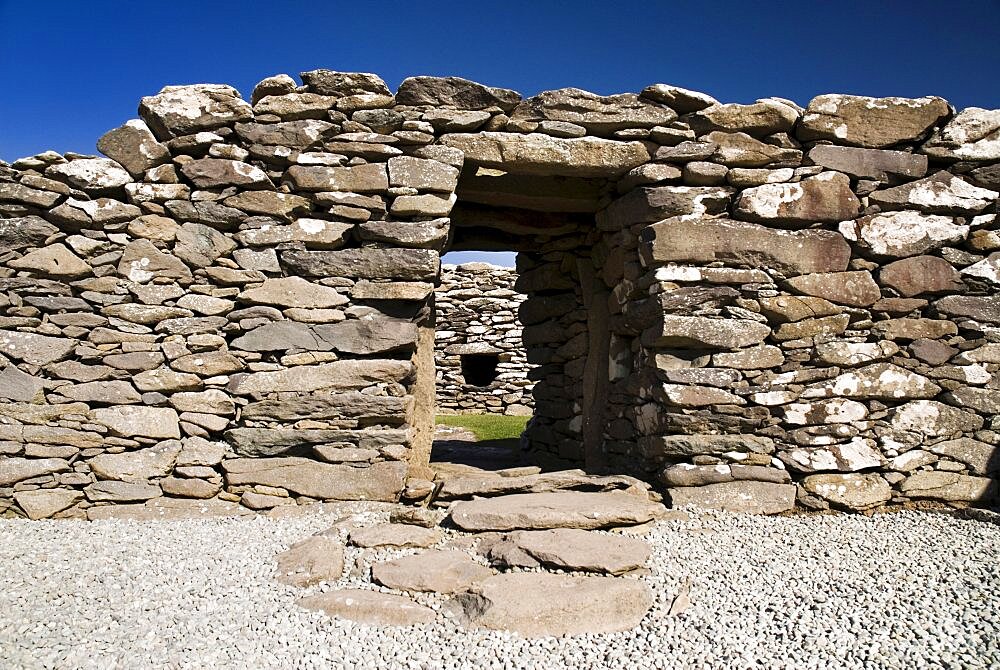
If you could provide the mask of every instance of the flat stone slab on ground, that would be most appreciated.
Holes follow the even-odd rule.
[[[467,589],[475,584],[493,576],[493,571],[475,561],[466,553],[454,550],[424,552],[390,561],[379,563],[372,566],[372,579],[377,583],[396,590],[417,592],[456,593]]]
[[[504,476],[498,473],[487,473],[480,475],[464,476],[460,475],[444,479],[444,484],[437,497],[441,500],[449,500],[479,496],[497,496],[518,493],[538,493],[569,489],[593,491],[621,490],[636,486],[646,487],[641,481],[627,476],[600,476],[588,475],[579,469],[539,474],[532,474],[517,476]]]
[[[621,492],[597,493],[570,491],[517,494],[501,497],[459,502],[453,507],[451,520],[465,531],[542,530],[556,528],[571,528],[592,529],[642,524],[659,517],[667,510],[663,505],[639,496]]]
[[[342,577],[344,566],[344,547],[337,541],[329,537],[320,535],[310,537],[293,545],[287,550],[276,556],[277,567],[275,579],[281,583],[304,588],[326,581],[334,581]]]
[[[429,547],[442,539],[443,535],[440,530],[412,525],[387,523],[358,528],[351,531],[349,538],[351,544],[358,547],[366,548],[383,547],[381,546],[422,548]]]
[[[490,558],[504,565],[532,567],[542,564],[547,566],[577,571],[606,573],[618,575],[643,567],[650,554],[650,546],[645,542],[635,538],[616,536],[578,529],[553,529],[541,531],[518,531],[510,534],[490,549]]]
[[[357,589],[348,589],[328,592],[300,599],[295,603],[306,609],[321,611],[330,616],[373,625],[392,626],[406,626],[433,622],[435,618],[435,612],[403,596]]]
[[[626,631],[638,626],[653,604],[652,591],[645,583],[632,579],[609,577],[558,575],[543,573],[500,574],[481,583],[468,592],[457,595],[448,605],[457,616],[460,623],[465,626],[517,632],[525,637],[538,637]]]

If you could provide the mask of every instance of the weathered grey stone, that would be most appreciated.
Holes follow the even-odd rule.
[[[435,620],[435,611],[416,603],[406,597],[366,590],[345,589],[330,591],[299,599],[296,604],[306,609],[321,611],[331,616],[370,625],[387,626],[409,626],[429,623]]]
[[[186,222],[176,232],[176,242],[173,254],[194,268],[206,267],[212,264],[215,260],[232,252],[237,246],[233,240],[212,228],[203,224]]]
[[[928,177],[892,188],[873,192],[869,196],[869,201],[873,204],[878,205],[883,211],[904,209],[915,210],[930,214],[942,214],[971,216],[979,213],[1000,198],[1000,193],[974,186],[946,171],[940,171]]]
[[[453,194],[448,195],[440,194],[425,194],[421,195],[405,195],[396,197],[393,201],[389,210],[392,215],[404,217],[444,217],[450,213],[457,200],[457,196]]]
[[[889,263],[881,269],[879,279],[881,284],[895,290],[903,297],[911,297],[923,294],[950,293],[961,291],[965,288],[960,275],[949,262],[935,256],[917,256]]]
[[[88,501],[95,502],[111,502],[116,503],[145,501],[161,496],[161,490],[158,485],[149,483],[108,480],[93,483],[84,488],[84,493]]]
[[[483,132],[474,134],[447,134],[440,139],[442,144],[463,151],[467,163],[473,166],[499,169],[520,174],[572,176],[579,177],[616,177],[648,161],[650,154],[641,142],[625,142],[589,137],[563,139],[537,133],[524,134],[497,132]]]
[[[389,187],[388,175],[384,164],[370,163],[351,167],[305,166],[295,165],[289,168],[286,174],[295,189],[302,191],[343,191],[359,193],[381,193],[387,191]]]
[[[196,375],[179,372],[163,368],[139,372],[131,378],[138,390],[145,392],[162,392],[191,391],[200,389],[202,385],[201,379]]]
[[[397,246],[413,248],[426,248],[438,250],[442,249],[448,238],[449,230],[449,219],[441,218],[428,221],[414,222],[400,222],[376,221],[363,223],[358,226],[357,233],[360,239],[387,243]]]
[[[452,550],[430,551],[386,562],[378,563],[372,566],[372,580],[386,587],[403,591],[418,592],[454,593],[462,591],[492,576],[491,570],[473,561],[466,553]]]
[[[881,321],[874,324],[872,328],[881,338],[892,340],[902,340],[935,339],[957,334],[958,329],[955,323],[940,319],[910,318],[901,318]]]
[[[462,529],[475,532],[494,530],[503,531],[522,529],[579,528],[592,529],[644,523],[658,517],[664,509],[662,505],[632,494],[616,492],[592,493],[568,491],[520,494],[494,498],[459,502],[452,508],[451,519]]]
[[[950,458],[965,464],[973,475],[986,475],[1000,471],[1000,447],[989,444],[971,438],[964,437],[937,443],[928,448],[932,453]]]
[[[441,77],[419,76],[404,79],[396,94],[396,104],[418,106],[441,106],[467,110],[477,110],[497,106],[505,112],[511,112],[521,99],[520,94],[513,90],[489,87],[458,77]]]
[[[701,509],[716,509],[734,512],[757,514],[777,514],[792,509],[795,503],[796,487],[791,484],[779,484],[748,480],[724,482],[695,487],[676,487],[669,489],[672,506],[676,508],[689,506]]]
[[[107,427],[113,435],[120,437],[140,437],[172,439],[180,439],[179,421],[177,413],[172,408],[165,408],[134,406],[119,406],[115,407],[99,408],[93,410],[94,421]]]
[[[167,477],[158,481],[162,491],[166,495],[183,498],[200,499],[211,499],[221,491],[221,481],[207,481],[202,479],[183,477]]]
[[[654,84],[643,89],[639,96],[668,106],[680,114],[685,114],[698,111],[714,105],[719,105],[718,101],[706,94],[666,84]]]
[[[638,581],[610,577],[557,575],[542,573],[516,573],[495,576],[477,584],[471,591],[457,595],[450,605],[461,624],[470,627],[516,632],[526,637],[536,637],[616,632],[634,629],[653,605],[653,597],[648,585]]]
[[[294,544],[290,548],[276,556],[277,566],[275,576],[276,581],[288,585],[304,588],[324,582],[334,582],[342,576],[344,568],[344,548],[338,541],[326,536],[316,535]]]
[[[383,462],[360,468],[350,466],[328,464],[304,458],[286,457],[282,458],[244,458],[223,461],[222,465],[228,485],[233,486],[255,484],[283,488],[293,493],[319,499],[395,501],[402,490],[407,467],[403,462]]]
[[[750,267],[770,267],[789,274],[800,274],[820,272],[837,272],[846,270],[850,259],[850,248],[843,236],[833,231],[815,230],[789,231],[771,229],[757,224],[723,219],[691,219],[683,216],[655,223],[641,231],[640,255],[646,266],[670,262],[691,263],[710,263],[716,261],[726,261]]]
[[[944,396],[945,401],[960,407],[965,407],[984,414],[1000,414],[1000,393],[994,388],[976,388],[965,386],[951,391]]]
[[[398,156],[389,159],[388,164],[389,184],[394,187],[404,187],[415,188],[419,190],[438,191],[449,193],[454,192],[457,185],[459,170],[451,166],[437,161],[406,156]]]
[[[374,396],[357,392],[349,392],[285,400],[267,400],[250,404],[244,407],[242,416],[249,419],[262,418],[285,421],[307,419],[323,420],[328,419],[356,419],[372,423],[405,423],[412,409],[412,397]]]
[[[0,486],[11,486],[20,481],[54,473],[69,470],[70,466],[69,462],[61,458],[33,458],[5,457],[0,460]]]
[[[923,254],[951,243],[962,241],[968,236],[969,226],[955,224],[951,217],[932,215],[911,211],[898,211],[864,216],[854,221],[843,222],[840,226],[840,232],[848,239],[857,243],[877,256],[896,257],[905,257]]]
[[[60,393],[66,397],[81,402],[109,404],[131,404],[141,402],[141,396],[128,381],[94,381],[75,385],[67,388],[61,388]]]
[[[843,304],[858,307],[866,307],[874,304],[882,296],[879,287],[868,271],[851,271],[845,272],[813,273],[787,279],[784,283],[785,287],[795,292],[822,298],[834,303]]]
[[[778,296],[773,298],[763,298],[759,300],[761,312],[771,323],[788,323],[840,314],[842,310],[825,299],[817,297]]]
[[[577,124],[598,135],[607,134],[625,128],[651,128],[655,126],[668,124],[677,118],[677,113],[668,107],[664,107],[631,93],[603,96],[575,88],[565,88],[543,92],[534,97],[523,100],[511,113],[511,120],[517,122],[561,121]]]
[[[988,110],[976,107],[969,107],[960,112],[938,131],[921,147],[921,151],[935,158],[945,159],[979,161],[1000,160],[1000,110]]]
[[[225,229],[237,226],[246,219],[246,214],[240,210],[212,201],[201,201],[189,202],[185,200],[168,200],[164,205],[171,216],[180,221],[191,221]]]
[[[792,470],[806,473],[825,471],[853,472],[879,467],[884,463],[880,454],[871,447],[859,441],[853,441],[848,443],[826,446],[802,448],[793,448],[782,451],[778,457]]]
[[[750,435],[701,435],[697,434],[687,435],[678,434],[674,435],[653,436],[640,438],[638,442],[640,453],[647,458],[656,458],[701,455],[721,455],[734,452],[745,453],[772,454],[775,449],[773,441],[766,437]]]
[[[145,283],[157,278],[175,279],[188,282],[193,278],[190,269],[180,260],[174,256],[161,252],[148,238],[131,241],[126,247],[118,264],[118,273],[133,282],[140,283]]]
[[[991,478],[971,476],[948,472],[930,471],[921,471],[908,476],[900,485],[901,493],[912,498],[927,498],[950,501],[975,502],[989,502],[997,496],[997,481]]]
[[[237,90],[229,86],[213,84],[200,84],[184,86],[166,86],[156,95],[142,98],[139,108],[139,114],[158,138],[162,140],[188,135],[252,118],[253,113],[250,105],[241,99]]]
[[[368,93],[383,95],[392,95],[383,80],[375,74],[367,73],[341,72],[327,69],[318,69],[300,73],[303,82],[314,92],[323,95],[342,97],[358,95]]]
[[[16,269],[26,270],[59,279],[68,279],[81,277],[92,273],[92,267],[77,256],[63,244],[57,243],[32,251],[20,258],[8,261],[7,265]]]
[[[293,369],[268,372],[260,372],[235,376],[227,386],[231,393],[252,395],[289,391],[301,393],[308,393],[322,389],[337,390],[357,389],[381,382],[401,382],[412,374],[413,368],[411,362],[388,360],[343,360],[312,366],[299,366]]]
[[[773,134],[791,131],[799,116],[798,110],[786,104],[773,100],[762,100],[752,104],[716,104],[693,113],[685,119],[696,133],[700,135],[713,131],[742,132],[755,137],[762,137]]]
[[[894,97],[882,98],[835,94],[816,96],[810,102],[797,128],[796,135],[800,140],[825,140],[862,147],[883,148],[919,139],[940,120],[950,114],[949,105],[943,98],[927,97],[912,99]]]
[[[713,143],[716,147],[711,157],[713,161],[729,167],[761,167],[774,163],[788,162],[799,163],[802,156],[801,151],[794,149],[788,149],[765,143],[750,136],[745,133],[728,133],[716,131],[704,136],[701,140]]]
[[[440,530],[435,528],[427,528],[406,524],[384,523],[357,528],[351,531],[348,541],[354,546],[365,548],[387,547],[402,548],[424,548],[432,546],[445,537]]]
[[[659,324],[643,332],[642,341],[645,346],[732,349],[758,344],[770,335],[771,331],[767,325],[755,321],[731,319],[714,319],[706,317],[664,315]]]
[[[237,186],[245,189],[268,188],[273,187],[268,176],[260,169],[245,162],[216,158],[203,158],[184,163],[181,167],[181,171],[185,177],[193,182],[196,187],[205,189],[222,188],[229,186]]]
[[[327,121],[315,119],[304,119],[271,124],[243,123],[236,124],[236,133],[248,144],[270,146],[295,149],[302,151],[316,146],[336,135],[338,131],[338,127]]]
[[[181,443],[177,441],[167,441],[150,448],[113,454],[101,454],[87,461],[98,479],[134,482],[142,482],[155,477],[163,477],[170,473],[181,450]]]
[[[941,390],[939,386],[926,377],[889,363],[875,363],[858,369],[843,373],[832,379],[811,386],[802,393],[802,398],[817,398],[835,396],[854,398],[869,398],[893,400],[906,399],[923,399],[935,397]]]
[[[313,308],[311,309],[336,307],[347,303],[348,299],[337,290],[333,288],[309,282],[299,277],[285,277],[287,278],[266,279],[262,285],[245,290],[237,296],[238,300],[252,304],[273,305],[284,307]]]
[[[56,488],[58,489],[43,489],[18,491],[13,494],[14,500],[30,519],[35,520],[47,518],[74,505],[82,500],[84,496],[80,491],[69,489]]]
[[[30,207],[35,207],[43,209],[49,209],[62,198],[62,194],[46,190],[32,188],[21,183],[2,182],[0,186],[0,202],[11,202]],[[67,188],[62,183],[52,181],[52,183]]]
[[[116,162],[105,158],[89,158],[73,160],[65,163],[53,165],[46,169],[46,176],[67,181],[70,185],[85,191],[101,192],[120,188],[133,181],[131,175]]]
[[[146,124],[140,120],[129,120],[123,125],[104,134],[97,142],[97,149],[121,165],[135,178],[142,177],[144,171],[170,161],[170,153],[166,146],[158,142]]]
[[[927,169],[927,156],[900,151],[895,151],[826,145],[814,146],[808,153],[809,159],[815,164],[856,177],[888,182],[892,178],[919,178],[925,176]]]
[[[288,250],[280,253],[280,262],[291,273],[312,277],[344,277],[368,279],[431,280],[437,277],[440,264],[438,252],[432,250],[416,249],[391,249],[364,248],[335,251],[304,251]]]
[[[251,98],[251,103],[256,103],[262,98],[271,95],[280,95],[293,92],[298,88],[295,80],[290,76],[286,74],[278,74],[262,80],[254,87]]]
[[[743,190],[734,212],[734,217],[746,220],[776,224],[808,224],[818,222],[837,222],[854,218],[860,211],[860,203],[851,189],[849,177],[836,172],[824,172],[816,176],[807,178],[798,183],[767,184]]]
[[[0,330],[0,352],[12,358],[29,364],[43,366],[64,359],[73,351],[76,345],[76,341],[68,338],[54,337],[27,332]]]
[[[8,364],[0,374],[0,398],[22,402],[41,402],[45,399],[42,393],[45,385],[42,380],[32,375],[25,373],[12,364]]]
[[[25,216],[27,217],[4,218],[0,220],[0,248],[13,249],[18,249],[26,247],[37,247],[43,245],[46,239],[58,232],[57,228],[38,216]]]
[[[888,483],[878,474],[822,474],[810,475],[803,480],[803,487],[810,493],[826,500],[837,507],[860,511],[879,506],[890,500],[892,496],[892,490]]]
[[[577,529],[566,529],[562,528],[542,531],[517,531],[506,536],[503,541],[491,549],[489,558],[504,565],[511,565],[500,557],[509,554],[508,547],[529,556],[538,563],[559,569],[588,572],[594,572],[618,575],[641,568],[650,555],[650,547],[646,542],[633,538],[616,536]]]
[[[741,370],[748,370],[772,368],[780,365],[784,362],[785,358],[780,348],[770,345],[758,345],[758,346],[745,348],[735,352],[720,352],[712,354],[712,365],[717,367],[730,368]]]
[[[950,317],[959,316],[992,323],[1000,323],[1000,298],[993,296],[948,296],[937,300],[934,304],[937,310],[943,314]]]

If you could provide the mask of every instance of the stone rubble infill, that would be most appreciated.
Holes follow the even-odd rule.
[[[1000,525],[923,513],[773,517],[704,513],[685,521],[656,522],[644,537],[651,549],[647,575],[615,581],[649,589],[653,607],[631,631],[536,639],[486,628],[466,629],[446,605],[454,596],[419,592],[392,609],[385,603],[396,594],[369,583],[368,567],[408,556],[413,550],[345,548],[345,572],[339,580],[300,590],[274,581],[275,556],[312,533],[332,532],[342,544],[349,528],[385,522],[392,508],[368,502],[318,506],[314,514],[297,510],[282,516],[149,522],[0,520],[0,560],[5,567],[0,599],[0,667],[116,667],[313,668],[474,668],[615,666],[645,668],[826,667],[833,658],[844,669],[943,667],[977,670],[1000,666],[998,601]],[[376,599],[374,626],[329,616],[346,610],[359,619]],[[503,581],[536,580],[540,572],[511,572]],[[510,613],[494,606],[480,616],[483,623]],[[462,538],[447,529],[441,548]],[[400,628],[392,624],[415,620],[429,622]],[[686,609],[676,601],[687,589]]]

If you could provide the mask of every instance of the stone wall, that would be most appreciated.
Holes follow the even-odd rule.
[[[518,311],[525,297],[513,290],[517,275],[513,269],[482,263],[467,263],[459,265],[443,265],[440,284],[435,291],[436,316],[435,361],[437,372],[437,406],[439,414],[486,413],[510,415],[531,415],[533,406],[532,392],[533,384],[528,375],[530,369],[522,341]]]
[[[140,102],[139,117],[98,140],[104,158],[49,152],[0,166],[0,376],[0,503],[10,514],[92,516],[101,505],[186,497],[240,500],[251,508],[322,499],[394,499],[423,492],[433,422],[433,287],[440,278],[439,253],[452,247],[519,250],[516,290],[528,296],[519,310],[536,410],[525,437],[538,462],[558,461],[637,473],[662,484],[673,502],[779,511],[799,505],[859,509],[926,498],[961,504],[987,502],[995,496],[1000,458],[1000,278],[1000,110],[953,110],[945,100],[819,95],[805,110],[782,98],[734,105],[661,83],[636,93],[604,97],[568,88],[529,97],[455,78],[411,77],[394,95],[376,75],[321,70],[263,80],[247,103],[228,85],[170,86]]]

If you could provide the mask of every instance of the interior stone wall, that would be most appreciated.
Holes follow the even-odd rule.
[[[437,405],[439,413],[483,413],[530,416],[533,408],[532,387],[527,360],[518,313],[525,297],[513,289],[517,276],[515,269],[484,263],[467,263],[459,265],[442,265],[441,282],[435,290],[436,325],[435,360],[437,372]],[[495,355],[498,359],[495,379],[487,384],[474,384],[463,375],[462,355]]]
[[[782,98],[723,105],[706,95],[658,83],[637,94],[599,96],[572,88],[529,97],[455,78],[410,77],[394,95],[376,75],[320,70],[262,80],[247,103],[228,85],[171,86],[140,101],[139,118],[99,138],[100,157],[48,152],[0,166],[0,507],[6,515],[98,517],[109,503],[165,504],[178,497],[231,500],[256,508],[326,499],[396,499],[428,490],[408,475],[425,475],[432,433],[434,284],[440,279],[439,255],[489,206],[510,208],[486,228],[519,250],[516,290],[528,296],[520,312],[536,407],[525,441],[538,458],[633,472],[659,482],[673,503],[723,507],[736,498],[771,513],[798,506],[860,509],[927,498],[959,505],[988,502],[997,494],[1000,394],[1000,224],[1000,110],[954,109],[943,99],[818,96],[804,109]]]

